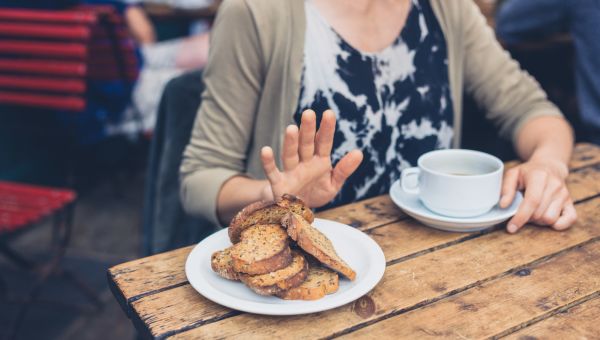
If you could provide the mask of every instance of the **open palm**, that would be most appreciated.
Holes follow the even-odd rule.
[[[316,116],[314,111],[308,109],[302,113],[300,129],[293,125],[287,126],[282,151],[283,172],[276,167],[273,151],[270,147],[264,147],[261,151],[261,158],[266,176],[270,184],[264,196],[269,198],[278,197],[286,193],[296,195],[305,201],[309,207],[320,207],[330,202],[340,190],[346,180],[358,167],[363,158],[362,151],[354,150],[345,155],[333,168],[331,161],[331,153],[336,121],[334,113],[330,110],[324,111],[319,130],[316,132]]]

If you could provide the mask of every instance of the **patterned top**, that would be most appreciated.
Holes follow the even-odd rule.
[[[305,0],[307,22],[303,69],[299,102],[294,118],[299,124],[302,111],[310,108],[316,112],[318,120],[324,110],[331,108],[337,114],[337,123],[332,154],[334,164],[348,152],[356,148],[361,149],[365,158],[359,168],[348,180],[337,197],[326,208],[348,203],[386,193],[393,182],[399,178],[402,169],[415,165],[419,156],[431,150],[450,147],[453,135],[453,113],[448,74],[446,42],[428,0],[412,0],[410,12],[404,27],[394,42],[384,50],[374,53],[361,52],[350,45],[333,29],[319,13],[310,0]]]

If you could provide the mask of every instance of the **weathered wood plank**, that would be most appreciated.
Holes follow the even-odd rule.
[[[440,299],[451,293],[467,289],[483,281],[495,278],[518,266],[522,266],[594,238],[600,238],[600,226],[597,222],[600,217],[600,199],[595,199],[576,206],[581,218],[575,227],[566,232],[560,233],[544,228],[529,227],[520,232],[518,236],[511,236],[502,231],[492,233],[388,266],[383,279],[371,293],[355,302],[331,311],[302,316],[282,318],[243,314],[199,327],[176,335],[177,338],[219,338],[286,337],[293,338],[300,337],[315,338],[329,336],[366,322],[372,322],[401,310],[408,309]],[[320,327],[311,327],[317,323]]]
[[[229,309],[221,307],[199,295],[192,287],[187,284],[179,287],[143,297],[131,304],[135,312],[149,329],[152,335],[156,337],[175,332],[185,328],[192,324],[203,324],[211,320],[230,313]],[[371,236],[381,238],[387,242],[380,244],[387,258],[396,259],[402,256],[410,256],[415,253],[435,248],[453,241],[471,237],[469,234],[447,233],[424,227],[414,221],[406,220],[372,230],[374,232]],[[389,233],[388,238],[376,231],[383,229]],[[171,301],[179,300],[182,295],[187,297],[176,304]],[[389,253],[398,257],[390,258]],[[183,267],[178,270],[183,272]]]
[[[183,270],[185,261],[192,247],[186,247],[169,252],[136,260],[118,265],[109,269],[108,273],[109,279],[114,286],[113,291],[121,304],[126,307],[129,302],[143,295],[168,288],[180,285],[187,281]],[[407,218],[394,204],[387,195],[384,195],[333,209],[317,214],[318,217],[336,220],[364,230]]]
[[[472,235],[451,234],[436,231],[423,227],[412,221],[393,222],[405,218],[387,196],[382,196],[320,213],[318,217],[336,220],[368,231],[374,239],[381,244],[388,260],[406,259],[457,243],[466,238],[472,238]],[[132,302],[162,291],[174,288],[187,294],[191,287],[187,286],[183,266],[191,247],[187,247],[167,253],[126,263],[109,269],[109,277],[113,291],[126,310]],[[569,178],[569,187],[575,200],[580,200],[597,194],[600,190],[600,168],[596,166],[575,171]],[[183,318],[177,327],[190,327],[189,323],[196,325],[228,315],[229,311],[206,300],[192,307],[194,312],[199,308],[204,308],[208,311],[199,318]],[[592,145],[578,145],[570,166],[576,168],[584,167],[600,162],[600,148]],[[155,321],[151,327],[154,333],[169,331],[169,327],[164,328],[161,323],[167,315],[154,318],[149,314],[142,317]],[[165,295],[166,300],[161,296],[155,297],[161,304],[172,297]],[[146,303],[146,299],[141,303],[135,305],[140,308]],[[196,315],[189,312],[185,315]],[[173,322],[165,322],[174,326]]]
[[[569,168],[572,170],[577,169],[591,165],[600,163],[600,147],[593,144],[580,143],[575,146],[572,158],[569,163]],[[505,169],[509,169],[521,163],[521,162],[517,160],[513,160],[505,163]]]
[[[567,179],[567,186],[571,194],[573,201],[576,202],[597,195],[600,189],[600,164],[596,164],[587,167],[581,168],[572,172]]]
[[[205,298],[199,294],[188,284],[174,288],[164,292],[147,296],[137,301],[132,302],[131,306],[135,313],[131,314],[137,319],[133,321],[142,322],[148,331],[146,335],[155,336],[164,336],[175,331],[181,330],[191,326],[196,326],[228,316],[234,313],[240,313],[217,304]]]
[[[523,329],[511,334],[503,339],[512,340],[559,339],[596,339],[600,338],[600,297],[595,298],[568,309]]]
[[[383,248],[387,263],[388,262],[417,254],[434,250],[438,247],[444,247],[471,238],[475,237],[480,234],[464,234],[450,233],[439,231],[426,227],[414,220],[408,219],[365,231]],[[584,168],[572,173],[567,180],[568,187],[575,202],[600,194],[600,164],[593,167]]]
[[[338,219],[347,224],[346,216],[352,218],[357,214],[364,214],[365,218],[362,225],[363,229],[369,227],[367,231],[380,245],[384,250],[387,262],[424,251],[471,236],[460,234],[441,232],[425,227],[413,220],[405,219],[398,222],[389,223],[392,219],[395,209],[390,207],[391,202],[388,196],[382,196],[375,199],[364,201],[360,205],[352,204],[349,215],[337,215],[343,211],[338,208],[324,214],[325,218]],[[122,300],[129,301],[143,294],[179,285],[187,281],[183,270],[185,261],[192,247],[187,247],[170,252],[121,264],[110,269],[109,274],[122,292]],[[575,171],[568,177],[568,186],[575,202],[590,197],[600,193],[600,164]],[[382,227],[375,227],[374,219],[377,214],[388,217],[381,219],[388,223]]]
[[[383,195],[354,203],[331,209],[318,213],[316,217],[337,221],[357,228],[361,230],[365,230],[387,224],[407,217],[391,200],[388,195]]]
[[[362,339],[384,338],[392,334],[397,338],[460,338],[465,339],[489,337],[533,319],[550,315],[560,307],[593,297],[600,289],[600,242],[596,241],[561,254],[551,259],[473,288],[428,306],[395,316],[349,334],[344,338]]]
[[[142,294],[178,285],[185,282],[185,276],[182,270],[185,260],[192,247],[188,247],[122,264],[109,269],[109,279],[112,279],[122,293],[122,299],[129,300]],[[362,230],[367,230],[405,218],[404,214],[396,207],[387,195],[384,195],[319,213],[318,217],[336,220],[357,227]],[[569,177],[569,186],[575,201],[597,194],[600,190],[600,166],[578,170]],[[593,164],[600,161],[600,148],[593,145],[579,144],[571,165],[579,166]],[[418,229],[415,235],[406,234],[401,236],[411,239],[415,237],[438,237],[438,233],[422,235],[422,230]],[[418,251],[417,247],[413,248],[412,252]],[[378,230],[374,235],[382,234]]]
[[[402,220],[402,221],[371,229],[366,232],[381,245],[388,262],[429,252],[441,247],[446,247],[458,242],[477,236],[479,234],[467,234],[447,233],[425,227],[413,220]],[[189,248],[173,251],[168,258],[161,258],[159,267],[155,272],[144,259],[135,261],[132,267],[136,269],[132,274],[119,266],[115,267],[115,273],[127,272],[127,280],[120,283],[122,289],[127,291],[129,297],[134,297],[153,291],[164,289],[165,285],[179,285],[186,281],[183,269]],[[569,179],[569,184],[575,200],[600,193],[600,173],[584,170],[573,173]],[[216,318],[220,315],[191,313],[186,313],[186,317],[179,318],[177,323],[158,317],[150,323],[146,323],[154,335],[186,327],[186,323],[205,322],[209,319]],[[213,303],[205,299],[200,299],[192,309],[198,312],[205,308],[212,311],[216,310]],[[154,307],[144,307],[144,300],[137,305],[136,313],[142,313],[141,319],[152,317],[146,313],[153,312]],[[170,293],[156,298],[167,306],[172,297]],[[191,287],[178,287],[173,293],[191,290]],[[226,315],[230,310],[223,308],[219,312]],[[165,322],[169,326],[163,326],[161,322]],[[588,185],[589,181],[594,185]],[[178,314],[177,309],[173,313]],[[118,274],[116,280],[120,279]],[[200,314],[201,318],[197,318]]]
[[[600,162],[600,147],[596,145],[592,144],[584,143],[580,143],[575,146],[572,159],[569,164],[570,169],[574,169],[579,168],[593,164],[596,164]]]
[[[191,246],[160,254],[124,263],[113,267],[108,270],[108,281],[116,287],[112,289],[117,299],[122,306],[128,307],[131,301],[144,295],[179,285],[188,281],[183,270],[186,258],[193,247]]]

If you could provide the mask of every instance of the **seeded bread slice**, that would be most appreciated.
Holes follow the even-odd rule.
[[[355,271],[337,254],[330,240],[322,233],[314,227],[300,215],[293,213],[288,213],[282,220],[282,225],[287,228],[287,233],[303,250],[312,255],[323,264],[332,269],[342,274],[351,280],[355,279],[356,275]]]
[[[219,275],[224,278],[235,281],[239,280],[239,275],[233,268],[233,261],[231,255],[232,246],[223,250],[213,253],[211,260],[211,266],[213,270]]]
[[[269,273],[287,267],[292,261],[291,252],[288,243],[289,238],[284,229],[279,224],[260,224],[251,227],[243,231],[241,235],[241,241],[232,246],[231,254],[233,269],[237,272],[253,275],[259,275]]]
[[[261,201],[250,204],[243,209],[234,217],[229,225],[228,232],[231,242],[235,244],[240,241],[240,236],[242,231],[255,224],[279,224],[282,218],[291,211],[296,213],[302,216],[311,223],[314,219],[313,212],[305,204],[302,200],[292,195],[285,194],[275,201]]]
[[[338,290],[339,286],[338,274],[326,268],[320,266],[316,267],[312,266],[309,269],[307,279],[300,285],[277,294],[280,298],[288,300],[316,300],[321,298],[328,294],[334,293]]]
[[[293,259],[290,265],[282,269],[266,274],[253,276],[247,275],[241,275],[240,278],[246,285],[258,294],[263,295],[274,295],[298,286],[304,282],[308,274],[308,264],[300,253],[294,252],[293,255]]]

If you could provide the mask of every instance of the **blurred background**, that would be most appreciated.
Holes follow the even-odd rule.
[[[214,231],[203,222],[184,215],[177,199],[177,169],[199,102],[202,89],[201,72],[208,56],[210,27],[220,1],[204,0],[78,1],[74,0],[0,0],[0,338],[35,339],[45,338],[68,339],[134,339],[136,335],[132,325],[113,297],[106,283],[106,269],[112,265],[195,242]],[[586,124],[582,124],[576,85],[576,47],[573,30],[565,23],[544,22],[552,29],[542,29],[525,20],[511,4],[518,1],[474,0],[505,47],[538,81],[575,127],[578,141],[590,141],[594,136]],[[467,96],[465,108],[463,147],[493,153],[506,160],[515,158],[511,145],[500,139],[479,108]],[[547,9],[541,0],[540,15]]]

